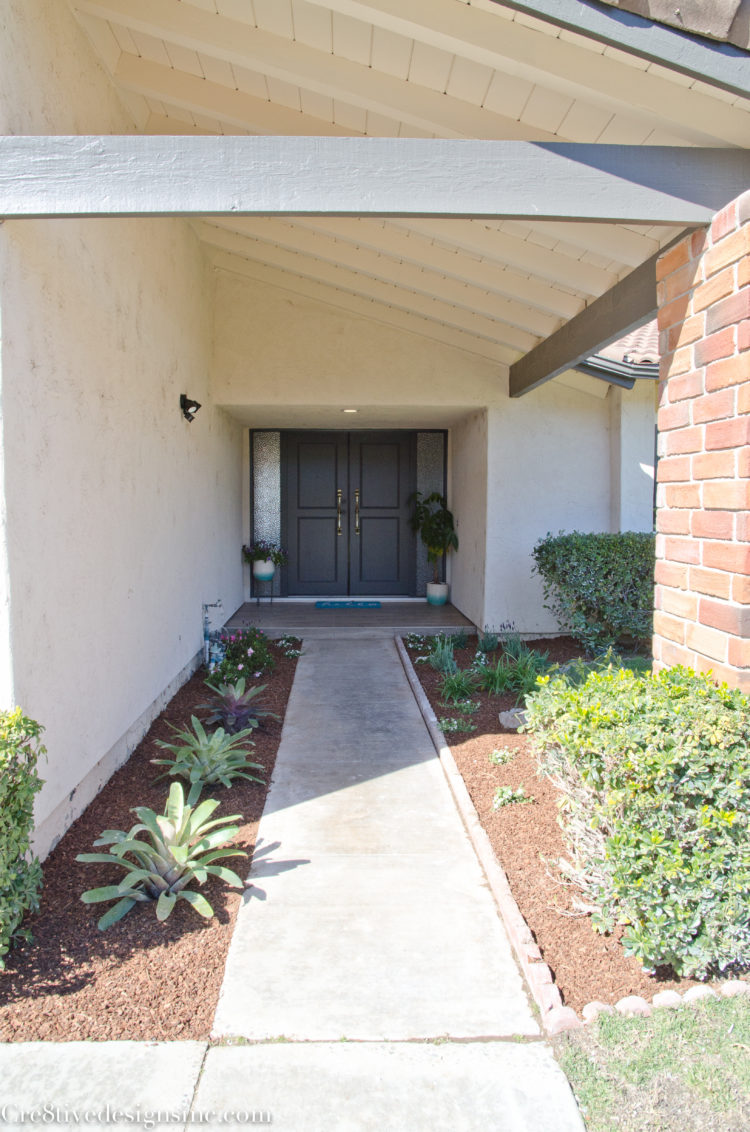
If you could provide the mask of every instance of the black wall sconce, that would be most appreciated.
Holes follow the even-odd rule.
[[[201,404],[194,400],[188,398],[186,394],[180,394],[180,408],[186,420],[189,422],[193,421],[197,412],[201,408]]]

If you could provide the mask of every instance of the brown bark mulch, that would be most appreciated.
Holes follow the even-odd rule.
[[[117,771],[45,861],[40,911],[28,921],[34,940],[16,946],[6,958],[6,971],[0,971],[0,1041],[138,1040],[205,1040],[210,1034],[232,929],[242,895],[212,876],[200,890],[214,908],[215,918],[205,921],[184,901],[179,901],[166,923],[158,923],[152,903],[138,905],[121,921],[102,933],[96,923],[111,904],[84,905],[79,898],[83,890],[123,879],[119,869],[106,877],[107,866],[75,862],[77,853],[93,851],[93,843],[106,828],[129,829],[136,821],[133,806],[147,806],[161,814],[171,780],[153,781],[166,768],[153,766],[149,760],[165,755],[155,744],[156,739],[174,739],[168,723],[188,727],[196,706],[210,697],[203,669],[181,688],[152,726],[126,764]],[[266,783],[270,780],[280,739],[283,718],[297,663],[272,644],[276,668],[262,678],[264,705],[281,717],[256,730],[250,760],[263,765]],[[222,800],[214,817],[242,813],[241,829],[232,847],[248,852],[248,862],[239,857],[225,862],[242,876],[248,873],[267,787],[239,779],[228,790],[221,786],[204,790],[203,796]]]
[[[590,1000],[613,1004],[627,995],[640,995],[648,1000],[661,990],[674,989],[684,993],[696,980],[676,979],[669,968],[647,976],[638,961],[625,955],[617,933],[607,936],[595,933],[589,917],[574,907],[575,890],[563,884],[554,863],[566,855],[557,815],[558,793],[547,779],[539,775],[528,737],[500,727],[498,713],[514,707],[514,695],[493,696],[478,692],[480,710],[470,717],[477,731],[446,733],[445,739],[516,900],[559,989],[564,1003],[579,1012]],[[455,714],[439,700],[440,674],[423,662],[414,667],[438,719]],[[527,642],[561,663],[580,655],[580,647],[570,637]],[[534,802],[515,803],[493,810],[495,792],[498,786],[523,787]],[[495,766],[488,760],[492,750],[512,747],[513,757],[505,766]],[[455,649],[455,656],[461,670],[471,665],[476,649]],[[408,649],[412,662],[421,652]]]

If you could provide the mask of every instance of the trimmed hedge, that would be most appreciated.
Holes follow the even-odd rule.
[[[570,857],[562,869],[582,893],[582,907],[593,912],[593,925],[603,932],[625,923],[623,946],[649,969],[668,964],[678,975],[700,977],[750,962],[750,698],[689,669],[677,667],[651,675],[638,675],[623,668],[592,672],[583,684],[573,685],[563,677],[543,679],[538,691],[527,699],[528,724],[542,771],[552,779],[562,794],[561,823]]]
[[[20,708],[10,712],[0,712],[0,969],[4,968],[3,958],[17,938],[29,938],[29,932],[20,927],[26,911],[37,911],[42,877],[41,864],[30,853],[30,837],[33,827],[33,797],[42,785],[36,767],[39,756],[47,752],[38,742],[43,729],[37,722],[25,717]]]
[[[548,535],[537,543],[533,551],[535,570],[543,580],[544,604],[556,617],[561,628],[568,632],[591,653],[615,646],[646,648],[652,634],[654,593],[655,537],[652,533],[628,532],[617,534],[586,534],[575,531],[567,534]]]

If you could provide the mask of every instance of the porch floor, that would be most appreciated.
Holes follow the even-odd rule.
[[[308,638],[330,637],[333,629],[337,637],[354,637],[367,636],[390,637],[412,632],[430,634],[456,631],[460,629],[475,630],[473,623],[452,605],[432,606],[425,601],[384,601],[379,608],[317,608],[314,601],[273,601],[263,600],[258,605],[254,600],[244,603],[227,621],[225,627],[230,630],[252,625],[263,630],[269,636],[275,638],[287,634]]]

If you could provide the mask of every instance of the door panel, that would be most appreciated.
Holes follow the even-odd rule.
[[[348,552],[343,513],[343,495],[348,476],[348,445],[346,434],[332,433],[282,433],[282,454],[287,518],[286,522],[287,536],[286,540],[290,558],[287,574],[288,593],[302,595],[321,595],[347,593],[348,579]],[[339,522],[337,494],[342,489],[342,515]]]
[[[354,515],[350,515],[350,593],[365,595],[380,594],[384,596],[413,593],[415,584],[415,540],[409,524],[411,506],[408,502],[415,476],[414,442],[412,433],[350,433],[349,467],[350,471],[350,493],[354,503]]]
[[[287,575],[289,595],[406,595],[415,592],[415,537],[409,525],[411,507],[408,501],[416,479],[415,434],[400,432],[315,433],[282,433],[282,444],[285,522],[290,559]]]

